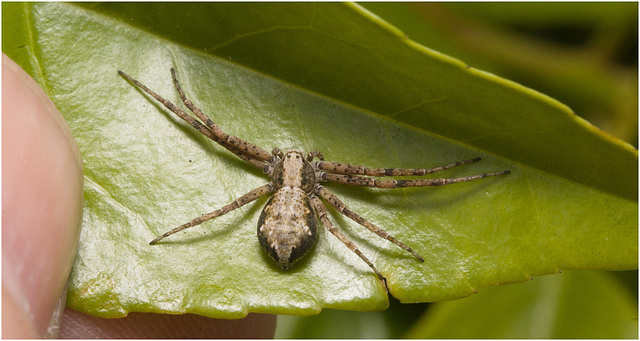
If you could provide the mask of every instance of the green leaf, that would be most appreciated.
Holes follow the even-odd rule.
[[[627,290],[610,273],[600,272],[569,271],[560,275],[537,278],[529,282],[511,286],[488,288],[467,299],[450,302],[440,302],[434,305],[414,326],[405,337],[422,339],[465,338],[518,339],[526,338],[543,339],[581,339],[592,338],[603,339],[638,338],[637,309]]]
[[[389,304],[386,291],[367,265],[324,229],[313,252],[287,272],[280,270],[261,250],[256,237],[256,223],[266,197],[201,226],[184,231],[153,247],[147,244],[155,236],[228,203],[269,180],[262,173],[204,137],[119,76],[116,70],[123,70],[175,104],[180,102],[168,70],[174,66],[188,97],[227,132],[266,148],[321,150],[326,159],[376,167],[431,167],[480,156],[483,161],[444,172],[440,175],[454,177],[510,169],[511,175],[443,187],[387,190],[327,185],[353,210],[405,242],[425,258],[424,263],[330,209],[329,217],[375,264],[388,280],[389,292],[403,302],[437,301],[467,296],[482,286],[519,281],[565,269],[637,269],[637,150],[602,133],[556,101],[521,86],[477,70],[411,42],[398,31],[355,5],[330,3],[244,4],[110,3],[106,4],[4,3],[3,8],[3,50],[34,76],[63,113],[82,151],[85,174],[85,214],[79,249],[70,280],[67,306],[102,317],[119,317],[131,312],[195,313],[216,318],[239,318],[250,312],[311,315],[326,307],[353,310],[381,310]]]

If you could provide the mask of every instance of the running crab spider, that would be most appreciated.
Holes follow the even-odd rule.
[[[297,150],[282,151],[276,148],[270,153],[259,147],[232,135],[226,133],[186,97],[172,68],[171,73],[175,87],[183,103],[197,118],[190,116],[171,102],[163,98],[122,71],[118,73],[148,94],[201,133],[250,164],[259,168],[271,178],[270,182],[241,196],[229,204],[209,213],[196,218],[155,238],[149,244],[154,244],[171,235],[223,215],[268,194],[273,194],[266,204],[259,218],[257,231],[259,242],[268,255],[285,271],[312,249],[317,237],[318,218],[327,230],[364,261],[384,283],[384,277],[371,261],[348,238],[335,228],[329,219],[322,199],[342,214],[378,235],[410,253],[422,263],[423,258],[409,247],[351,210],[321,183],[330,182],[350,185],[392,189],[406,187],[436,186],[468,181],[511,173],[506,171],[454,178],[392,180],[376,178],[391,176],[421,176],[481,160],[477,158],[428,169],[378,169],[324,160],[321,152],[313,151],[306,154]]]

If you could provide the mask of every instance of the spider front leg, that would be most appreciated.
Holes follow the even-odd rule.
[[[321,173],[321,179],[325,181],[330,181],[343,184],[368,187],[385,188],[390,189],[394,188],[411,187],[438,186],[481,179],[493,176],[505,175],[511,172],[507,170],[502,172],[487,173],[476,175],[463,177],[453,178],[423,179],[407,180],[382,180],[354,175],[347,175],[327,173]]]
[[[346,205],[339,200],[334,194],[321,185],[317,185],[314,192],[321,197],[342,214],[353,220],[359,224],[365,227],[377,235],[388,240],[416,257],[420,262],[424,262],[423,258],[406,245],[387,233],[386,231],[376,226],[349,209],[348,209]]]
[[[229,144],[234,146],[250,156],[256,159],[269,162],[273,162],[272,154],[257,146],[235,136],[227,134],[216,124],[187,98],[178,81],[174,68],[171,68],[171,73],[174,83],[174,85],[179,94],[181,99],[186,106],[212,131],[215,136]]]
[[[201,224],[209,220],[219,217],[255,200],[274,191],[272,184],[266,184],[251,191],[238,198],[231,203],[217,210],[194,219],[174,229],[167,232],[151,241],[149,244],[151,245],[155,244],[166,237],[188,228]]]
[[[316,162],[316,167],[320,170],[335,174],[352,175],[362,175],[379,177],[390,176],[419,176],[429,174],[436,172],[479,161],[482,159],[478,157],[476,158],[457,162],[437,167],[426,169],[412,169],[390,168],[368,168],[364,166],[354,165],[344,163],[327,161],[322,161]]]
[[[322,222],[326,229],[342,242],[348,248],[355,253],[377,274],[378,278],[380,278],[384,283],[385,279],[379,271],[373,264],[358,248],[358,247],[343,234],[341,232],[334,228],[332,222],[328,218],[326,213],[326,209],[324,205],[320,199],[313,194],[311,197],[311,202],[316,210],[316,214]]]
[[[164,105],[168,109],[193,127],[205,136],[209,138],[247,162],[255,166],[264,170],[266,166],[263,153],[260,158],[248,154],[246,150],[242,150],[239,146],[234,145],[229,141],[235,141],[237,144],[237,138],[234,140],[231,135],[224,134],[215,124],[211,127],[203,124],[186,113],[171,102],[165,99],[138,81],[122,71],[119,70],[118,73],[139,88]],[[178,84],[178,90],[183,101],[188,101],[191,110],[198,116],[206,117],[201,110],[196,107],[187,99]],[[216,133],[211,129],[217,128]],[[178,82],[174,77],[174,83]],[[269,160],[272,158],[269,155]],[[245,145],[244,149],[247,149]]]

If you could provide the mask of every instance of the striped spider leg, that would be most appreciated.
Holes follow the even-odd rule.
[[[171,73],[175,87],[179,94],[181,99],[187,108],[193,112],[202,122],[199,121],[187,114],[173,103],[165,99],[141,83],[124,72],[119,70],[118,73],[159,102],[172,112],[185,121],[205,136],[219,144],[236,155],[243,160],[261,169],[268,174],[272,171],[270,167],[276,156],[256,146],[232,135],[228,135],[223,131],[208,117],[186,97],[180,85],[173,68],[171,68]],[[207,221],[223,215],[233,210],[258,199],[263,196],[273,192],[274,188],[269,183],[253,190],[238,198],[231,203],[211,213],[205,214],[169,231],[154,239],[148,244],[152,245],[169,236],[190,227],[199,225]]]
[[[384,277],[371,261],[359,250],[357,246],[333,226],[326,213],[326,208],[321,199],[328,203],[342,214],[408,252],[422,262],[423,258],[406,245],[352,211],[331,192],[319,183],[324,182],[332,182],[360,186],[384,188],[392,188],[441,185],[474,180],[492,176],[508,174],[507,171],[455,178],[400,180],[380,180],[375,177],[398,176],[415,176],[424,175],[478,161],[479,158],[454,163],[429,169],[376,169],[342,163],[325,161],[320,152],[312,151],[305,156],[302,151],[294,150],[282,151],[276,148],[270,153],[259,147],[225,132],[188,99],[184,93],[172,67],[171,72],[174,85],[183,103],[197,118],[187,114],[171,102],[165,99],[122,71],[117,72],[159,102],[198,131],[248,163],[260,169],[271,178],[270,182],[241,196],[229,204],[219,209],[196,218],[153,239],[149,244],[154,244],[167,237],[178,232],[221,216],[268,194],[273,194],[264,207],[259,219],[257,228],[258,240],[265,251],[284,271],[305,255],[314,245],[317,238],[317,220],[320,220],[327,230],[361,258],[384,283]],[[312,162],[317,157],[320,161]]]
[[[320,161],[316,162],[316,167],[320,170],[325,171],[321,175],[321,180],[350,185],[391,189],[395,188],[412,187],[437,186],[469,181],[495,176],[509,174],[510,171],[495,172],[463,177],[453,178],[422,179],[404,180],[379,180],[372,177],[399,176],[419,176],[429,174],[436,172],[479,161],[482,158],[476,158],[427,169],[405,169],[393,168],[389,169],[385,168],[374,169],[360,166],[334,162]]]
[[[314,162],[314,167],[319,171],[318,175],[319,181],[327,181],[351,185],[389,189],[407,187],[413,187],[436,186],[468,181],[494,176],[510,174],[510,171],[495,172],[463,177],[451,178],[404,180],[379,180],[371,177],[400,176],[420,176],[478,161],[482,158],[476,158],[427,169],[419,169],[381,168],[375,169],[362,166],[335,162],[324,161],[320,154],[321,161]],[[416,257],[419,261],[424,262],[423,258],[409,247],[392,236],[382,229],[376,226],[349,209],[337,196],[323,186],[318,184],[314,192],[342,214],[368,229],[380,237],[388,240]],[[345,244],[373,269],[380,278],[380,273],[375,267],[357,248],[351,241],[345,240],[332,231]],[[331,223],[326,219],[322,221],[331,232]]]

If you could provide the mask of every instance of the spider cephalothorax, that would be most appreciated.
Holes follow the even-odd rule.
[[[117,72],[147,93],[204,135],[216,142],[250,164],[259,168],[271,178],[271,182],[257,188],[243,195],[224,207],[194,219],[152,240],[149,244],[154,244],[168,236],[185,229],[223,215],[263,196],[272,193],[260,216],[257,229],[259,242],[269,256],[277,262],[280,267],[285,270],[305,255],[313,246],[317,238],[318,218],[325,228],[355,253],[384,281],[383,276],[368,258],[345,236],[335,228],[327,216],[325,206],[320,198],[341,213],[379,236],[388,240],[410,253],[420,261],[424,259],[406,245],[352,211],[320,183],[331,182],[360,186],[383,188],[393,188],[443,185],[494,176],[508,174],[509,171],[496,172],[456,178],[397,180],[380,180],[375,177],[398,176],[420,176],[481,160],[477,158],[428,169],[410,169],[384,168],[376,169],[342,163],[325,161],[321,153],[313,151],[305,155],[302,151],[291,150],[284,153],[277,147],[270,153],[259,147],[226,133],[187,98],[182,90],[175,74],[175,70],[171,69],[174,85],[186,107],[196,115],[197,120],[122,71]],[[316,157],[321,161],[312,161]]]

